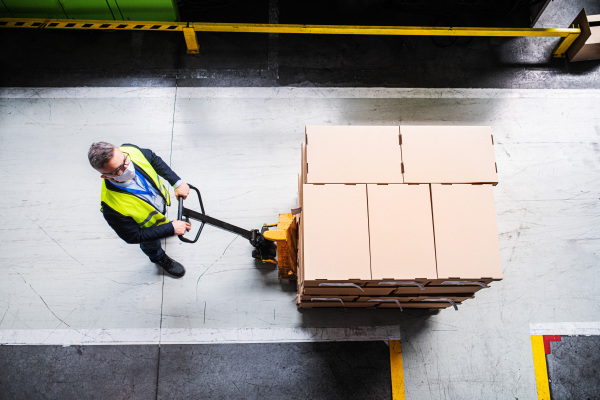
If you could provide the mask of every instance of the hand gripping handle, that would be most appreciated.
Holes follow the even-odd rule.
[[[183,203],[184,199],[180,196],[179,198],[177,219],[184,221],[189,223],[189,217],[185,213],[186,209],[184,208]],[[188,243],[193,243],[197,242],[202,231],[205,223],[206,222],[202,221],[199,229],[196,235],[195,239],[191,240],[183,236],[185,235],[180,235],[178,236],[181,241]],[[190,184],[188,185],[192,191],[196,192],[198,198],[201,211],[202,214],[205,214],[204,208],[200,192],[197,188]]]

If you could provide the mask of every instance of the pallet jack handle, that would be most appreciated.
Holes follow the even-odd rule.
[[[189,183],[190,190],[195,192],[198,198],[200,208],[200,212],[183,207],[183,197],[179,197],[179,203],[177,219],[188,222],[192,219],[202,222],[194,240],[186,238],[182,235],[178,236],[181,241],[188,243],[196,243],[206,223],[243,237],[248,240],[253,247],[252,257],[258,260],[279,265],[279,279],[296,279],[297,251],[297,226],[293,214],[280,214],[278,224],[263,225],[261,229],[247,230],[209,216],[205,212],[200,191]],[[280,259],[276,259],[280,247],[282,252]],[[276,226],[278,227],[270,232],[269,228]]]
[[[179,239],[187,243],[195,243],[198,239],[201,233],[205,223],[238,235],[243,237],[251,242],[254,247],[261,247],[264,239],[261,233],[257,230],[247,230],[218,219],[209,216],[205,213],[200,192],[197,188],[192,185],[188,184],[191,190],[197,194],[201,211],[199,212],[183,207],[183,198],[179,197],[178,219],[189,223],[190,218],[202,222],[194,240],[187,239],[180,234]]]
[[[184,210],[186,210],[183,205],[184,198],[180,196],[179,198],[177,219],[182,220],[189,223],[190,221],[188,214],[184,216]],[[195,239],[191,240],[186,238],[182,235],[178,236],[181,241],[188,243],[193,243],[197,242],[203,229],[205,222],[201,221],[200,227],[196,235]],[[198,197],[200,206],[201,214],[205,215],[202,199],[200,192],[197,188],[190,184],[188,184],[189,188],[193,191],[195,191]]]

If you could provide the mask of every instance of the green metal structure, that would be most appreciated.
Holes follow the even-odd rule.
[[[118,20],[129,21],[163,21],[168,22],[179,21],[179,14],[175,0],[0,0],[0,18],[33,18],[66,19]]]

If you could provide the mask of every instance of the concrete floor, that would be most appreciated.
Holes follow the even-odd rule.
[[[575,398],[584,399],[593,399],[600,398],[600,376],[598,365],[600,365],[600,336],[562,336],[560,341],[550,343],[553,351],[547,356],[548,366],[548,374],[552,398],[559,399]],[[573,369],[574,364],[577,368]]]
[[[573,64],[548,58],[554,42],[526,39],[483,39],[441,50],[428,39],[402,39],[411,46],[400,48],[394,40],[314,38],[315,44],[286,36],[257,39],[241,36],[209,36],[202,42],[210,51],[202,57],[183,56],[179,37],[167,39],[158,33],[115,35],[86,34],[85,39],[64,33],[0,31],[6,50],[0,56],[0,168],[3,178],[0,207],[0,265],[5,272],[0,287],[0,398],[77,398],[111,384],[94,386],[94,369],[101,365],[106,382],[126,388],[121,398],[175,398],[180,387],[165,391],[172,376],[164,367],[187,352],[206,354],[231,351],[220,346],[292,345],[314,341],[349,341],[342,353],[352,351],[379,366],[384,352],[367,348],[389,339],[402,339],[407,399],[537,398],[530,334],[552,334],[553,324],[572,327],[593,326],[584,333],[597,336],[600,317],[598,290],[600,237],[600,118],[600,64],[595,61]],[[249,243],[226,232],[207,226],[198,244],[187,245],[174,238],[165,240],[167,252],[187,267],[187,275],[178,281],[162,274],[137,248],[120,241],[99,214],[99,177],[88,165],[86,151],[93,141],[131,142],[157,151],[185,180],[201,188],[207,214],[247,228],[257,228],[297,205],[297,179],[304,128],[307,124],[394,125],[402,124],[490,125],[493,129],[500,182],[494,192],[504,278],[459,307],[438,312],[385,310],[297,310],[294,303],[295,284],[278,280],[274,267],[253,262]],[[591,13],[600,13],[597,1],[551,2],[538,26],[566,26],[583,5]],[[58,372],[45,380],[43,365],[73,366],[62,358],[76,357],[89,374],[81,373],[71,392],[37,390],[44,384],[70,381]],[[180,376],[192,376],[188,394],[204,386],[203,358],[188,357]],[[37,377],[17,384],[31,391],[19,396],[10,374]],[[253,360],[261,359],[256,346],[240,350]],[[205,398],[224,398],[226,391],[204,392]],[[283,398],[279,392],[261,392],[260,398]],[[373,384],[387,387],[390,382],[378,375]],[[119,356],[140,362],[110,363]],[[224,378],[230,368],[223,362],[220,371]],[[253,398],[259,395],[249,390],[241,398]],[[374,56],[363,63],[365,51]],[[128,373],[132,380],[117,380]]]
[[[141,346],[28,346],[28,352],[24,352],[23,346],[0,346],[0,399],[75,399],[79,398],[92,399],[300,399],[391,399],[389,347],[383,342],[352,342],[352,347],[346,342],[324,343],[320,342],[288,343],[185,345]]]
[[[0,344],[141,344],[277,342],[303,341],[310,337],[325,340],[381,340],[402,337],[407,398],[536,398],[529,323],[580,322],[599,321],[597,282],[600,241],[599,127],[596,110],[600,107],[600,90],[485,90],[157,88],[74,88],[66,89],[2,89],[1,165],[5,181],[1,214],[5,222],[0,233],[5,277],[0,283],[0,309],[4,309],[0,325]],[[188,274],[178,281],[164,275],[135,247],[118,240],[98,212],[99,180],[84,156],[91,141],[131,142],[150,147],[163,156],[184,179],[201,187],[206,213],[252,229],[297,205],[296,183],[304,124],[442,124],[492,125],[500,182],[494,190],[504,278],[459,307],[432,314],[391,310],[314,310],[299,312],[294,305],[295,285],[279,281],[274,267],[253,262],[247,241],[208,226],[197,244],[188,246],[173,238],[165,240],[168,253],[188,267]]]

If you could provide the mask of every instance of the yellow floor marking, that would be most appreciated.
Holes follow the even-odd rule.
[[[531,335],[532,348],[534,365],[538,398],[540,400],[550,400],[550,394],[548,376],[544,345],[543,335]]]
[[[405,400],[405,387],[403,369],[403,363],[401,345],[400,340],[389,340],[390,358],[391,373],[392,395],[392,400]]]

